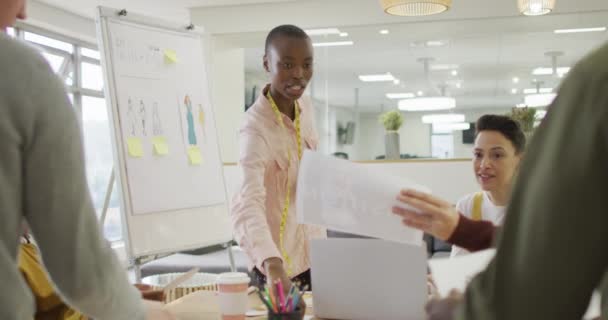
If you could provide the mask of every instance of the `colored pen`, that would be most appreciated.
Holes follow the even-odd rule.
[[[268,309],[268,310],[272,310],[273,309],[269,301],[266,300],[260,291],[257,291],[257,293],[260,299]]]
[[[280,278],[277,283],[277,289],[279,293],[279,297],[280,301],[279,309],[283,312],[285,311],[285,306],[286,308],[285,301],[284,289],[281,281]]]
[[[301,292],[298,290],[296,290],[296,293],[294,298],[293,301],[294,311],[296,307],[297,308],[298,303],[301,297],[304,293],[303,291]]]
[[[295,308],[293,305],[294,293],[295,287],[293,284],[288,294],[287,304],[287,308],[289,308],[289,306],[292,306],[293,308],[293,310],[287,309],[288,313],[296,309]]]
[[[268,287],[271,287],[267,285],[265,289],[266,293],[269,298],[269,300],[273,308],[272,308],[274,312],[277,312],[276,304],[274,300],[274,296],[273,296],[271,288]]]

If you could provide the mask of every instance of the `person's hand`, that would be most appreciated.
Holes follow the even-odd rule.
[[[142,295],[142,298],[146,300],[158,301],[161,302],[165,300],[165,295],[164,291],[160,290],[153,290],[152,286],[144,284],[134,284],[135,287],[139,290]]]
[[[279,295],[274,284],[280,280],[283,286],[284,295],[287,300],[290,290],[293,285],[285,270],[283,266],[282,260],[278,258],[270,258],[264,261],[264,266],[266,273],[267,286],[272,286],[272,292],[274,296],[275,301],[279,301]],[[298,305],[304,313],[307,307],[303,298],[303,296],[299,301]],[[294,290],[298,290],[297,286]]]
[[[286,272],[283,266],[282,260],[278,258],[270,258],[264,261],[264,266],[266,273],[267,285],[272,288],[272,292],[278,297],[278,293],[276,289],[275,283],[280,280],[283,286],[284,295],[287,296],[291,287],[291,281]]]
[[[420,213],[415,211],[396,206],[392,208],[392,212],[402,217],[405,225],[422,231],[435,237],[445,241],[450,237],[456,228],[460,217],[456,209],[448,202],[433,196],[429,194],[413,190],[402,190],[397,197],[397,200],[421,211]]]
[[[169,312],[163,309],[161,303],[145,300],[143,300],[144,308],[146,316],[145,317],[146,320],[176,320],[176,318]]]
[[[429,301],[425,307],[427,314],[427,320],[449,320],[453,319],[454,315],[454,311],[458,305],[462,303],[463,299],[463,294],[456,290],[452,290],[447,298],[441,299],[435,298]]]
[[[439,293],[433,278],[431,274],[428,274],[427,277],[427,290],[428,298],[429,300],[439,298]]]

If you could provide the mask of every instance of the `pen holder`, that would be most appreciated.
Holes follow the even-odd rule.
[[[280,313],[276,313],[272,310],[268,310],[268,320],[300,320],[304,319],[305,311],[300,307],[298,307],[298,308],[290,312]]]

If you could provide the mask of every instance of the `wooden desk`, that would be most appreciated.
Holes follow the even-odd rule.
[[[221,320],[221,315],[219,310],[219,306],[215,292],[202,290],[188,295],[166,305],[165,309],[172,313],[176,318],[176,320]],[[249,310],[267,310],[256,294],[249,294]],[[307,304],[306,320],[322,320],[313,316],[312,303],[310,294],[306,294],[304,298]],[[246,320],[264,320],[268,318],[265,315],[256,317],[247,317]]]

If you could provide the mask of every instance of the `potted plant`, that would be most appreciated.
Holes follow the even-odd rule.
[[[536,119],[536,115],[537,109],[533,108],[526,107],[520,108],[512,108],[511,112],[510,117],[515,120],[520,124],[522,130],[528,139],[531,136],[534,129],[534,124]]]
[[[403,116],[400,111],[394,110],[381,114],[379,118],[380,123],[382,123],[386,130],[385,141],[385,145],[386,159],[400,159],[400,144],[398,130],[402,125],[404,121]]]

